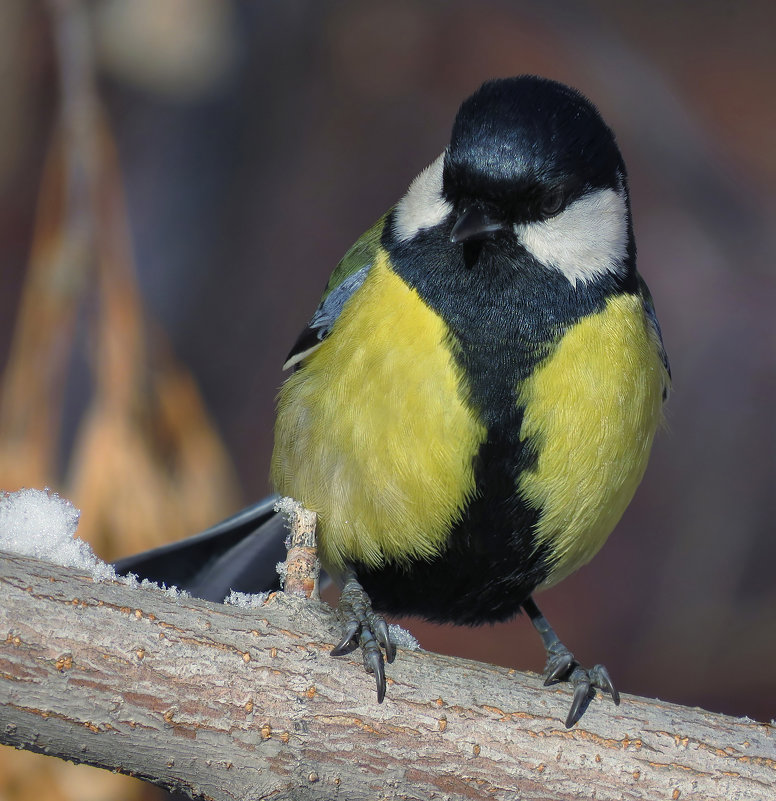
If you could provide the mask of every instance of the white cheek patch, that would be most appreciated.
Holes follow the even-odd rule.
[[[622,265],[627,253],[628,237],[628,224],[625,191],[622,187],[618,192],[612,189],[599,189],[581,197],[556,216],[546,220],[516,225],[515,232],[523,245],[537,260],[546,266],[561,271],[574,286],[579,281],[584,282],[608,273],[615,273],[622,269]]]
[[[397,205],[394,220],[394,232],[399,241],[406,241],[414,237],[420,230],[432,227],[440,223],[453,211],[453,206],[442,196],[442,180],[444,152],[414,179],[407,192]]]

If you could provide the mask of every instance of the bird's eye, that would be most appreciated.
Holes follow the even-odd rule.
[[[541,205],[541,215],[546,218],[554,216],[560,212],[564,205],[565,201],[565,195],[561,189],[555,189],[546,194],[543,199]]]

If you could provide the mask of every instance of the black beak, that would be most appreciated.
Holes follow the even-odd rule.
[[[506,222],[500,221],[489,215],[483,207],[475,204],[467,208],[459,217],[452,229],[450,237],[451,243],[456,244],[490,238],[496,233],[508,230],[509,226]]]

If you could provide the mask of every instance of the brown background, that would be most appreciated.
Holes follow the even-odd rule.
[[[613,538],[590,565],[541,598],[543,610],[582,661],[605,661],[621,690],[761,719],[776,717],[776,590],[774,586],[776,494],[776,271],[773,263],[776,168],[773,35],[776,7],[770,2],[464,2],[208,3],[167,1],[94,3],[97,75],[119,151],[137,276],[151,331],[164,331],[177,358],[193,375],[236,469],[240,492],[215,517],[266,494],[274,397],[285,352],[313,310],[330,271],[353,239],[402,194],[412,177],[442,150],[459,102],[488,77],[535,72],[572,84],[592,98],[617,134],[629,169],[640,269],[652,290],[674,372],[675,390],[645,481]],[[0,369],[6,364],[26,272],[43,161],[57,105],[57,66],[47,5],[5,0],[0,14]],[[409,624],[424,647],[534,670],[542,668],[541,645],[525,619],[474,630]],[[65,469],[86,403],[90,341],[86,324],[69,361],[58,465],[47,482],[66,493]],[[22,780],[0,791],[0,800],[21,793]],[[43,797],[72,797],[61,788]],[[78,498],[86,522],[90,507]]]

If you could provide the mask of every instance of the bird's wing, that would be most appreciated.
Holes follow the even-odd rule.
[[[308,326],[299,335],[286,360],[283,369],[288,369],[298,364],[320,346],[332,327],[347,301],[362,284],[373,264],[390,211],[384,215],[368,230],[364,233],[348,251],[340,262],[330,278],[322,299]]]

